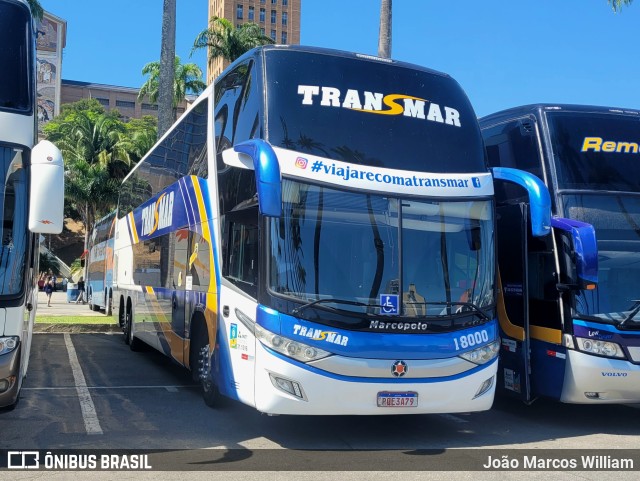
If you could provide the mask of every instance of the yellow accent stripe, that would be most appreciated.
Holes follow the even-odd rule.
[[[201,223],[202,235],[209,245],[210,284],[208,290],[211,293],[217,293],[216,277],[214,259],[214,248],[210,232],[210,225],[207,217],[205,205],[202,192],[198,180],[197,176],[191,176],[192,183],[194,187],[194,192],[196,196]],[[214,313],[218,310],[214,307]],[[207,303],[209,303],[207,295]]]
[[[210,342],[209,346],[210,352],[214,351],[217,342],[216,338],[217,328],[217,283],[214,260],[214,248],[210,231],[210,224],[207,217],[205,205],[202,193],[197,176],[191,176],[193,186],[197,201],[201,224],[202,236],[209,245],[209,250],[210,282],[206,296],[205,320],[209,336]]]
[[[132,234],[133,239],[133,243],[136,244],[139,242],[139,238],[136,230],[135,221],[134,217],[133,212],[128,213],[130,229]]]
[[[524,341],[525,337],[525,331],[523,327],[512,324],[506,312],[506,310],[500,274],[498,270],[498,288],[499,286],[497,307],[498,311],[498,320],[503,331],[510,337],[517,340]],[[562,340],[562,334],[560,330],[534,325],[529,322],[529,332],[530,338],[544,341],[556,344],[561,344]]]
[[[501,278],[499,269],[497,274],[498,290],[498,295],[497,304],[498,318],[500,326],[504,332],[506,334],[510,337],[517,340],[524,341],[525,337],[525,331],[523,327],[512,324],[507,314],[506,309],[503,292]]]
[[[530,325],[530,338],[536,339],[560,345],[562,341],[562,334],[560,330],[545,327]]]

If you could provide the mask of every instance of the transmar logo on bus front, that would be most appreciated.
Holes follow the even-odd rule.
[[[320,106],[329,107],[339,107],[351,110],[382,115],[400,115],[440,123],[457,127],[461,127],[459,110],[446,106],[442,107],[438,104],[422,98],[403,94],[387,94],[349,89],[344,93],[337,88],[328,86],[298,85],[298,94],[302,96],[302,105],[314,105],[315,97],[320,98]]]

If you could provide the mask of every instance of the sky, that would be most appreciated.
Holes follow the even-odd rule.
[[[479,117],[507,108],[536,102],[585,104],[640,109],[640,63],[639,58],[640,0],[615,15],[606,0],[455,0],[394,0],[393,5],[392,58],[445,72],[458,81],[467,94]],[[45,10],[67,21],[67,40],[63,54],[62,79],[139,88],[146,81],[140,70],[146,63],[160,59],[162,0],[40,0]],[[373,55],[377,54],[380,0],[302,0],[301,44],[356,52]],[[177,0],[177,28],[176,53],[184,63],[197,63],[206,73],[206,52],[202,49],[190,57],[191,47],[197,34],[206,27],[208,18],[207,0]]]

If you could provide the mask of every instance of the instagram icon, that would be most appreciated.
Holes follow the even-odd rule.
[[[302,169],[306,169],[308,163],[307,159],[301,157],[297,157],[295,164],[296,167]]]

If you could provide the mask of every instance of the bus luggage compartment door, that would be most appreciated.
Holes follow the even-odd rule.
[[[510,205],[502,205],[497,207],[498,282],[501,284],[498,299],[498,316],[501,338],[501,346],[497,389],[503,394],[518,398],[525,402],[531,401],[530,376],[530,345],[529,330],[527,241],[528,219],[528,206],[523,203]]]

